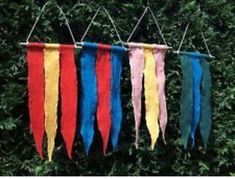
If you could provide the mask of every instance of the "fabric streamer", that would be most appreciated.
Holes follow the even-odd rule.
[[[151,139],[151,148],[153,151],[156,142],[159,135],[159,126],[158,122],[159,110],[159,103],[157,87],[157,79],[155,69],[156,69],[155,64],[155,60],[153,54],[153,49],[149,48],[145,48],[144,51],[145,62],[144,73],[144,78],[145,96],[146,116],[146,123]]]
[[[137,149],[138,147],[139,129],[141,121],[141,106],[142,86],[143,73],[144,65],[144,52],[143,48],[134,46],[134,43],[130,44],[129,45],[129,50],[130,48],[129,55],[129,60],[131,76],[132,92],[132,102],[134,111],[135,125],[136,136],[135,139],[135,145]]]
[[[180,129],[183,140],[184,148],[186,148],[191,129],[192,114],[193,102],[193,87],[192,89],[193,83],[193,77],[192,64],[189,56],[185,54],[180,54],[180,59],[183,76],[182,83],[182,90],[180,102]]]
[[[59,78],[59,45],[57,44],[45,44],[44,55],[44,59],[45,79],[45,101],[44,105],[45,115],[45,127],[47,135],[48,142],[47,146],[49,161],[51,161],[54,147],[54,142],[56,134],[57,126],[57,110],[58,98]]]
[[[111,123],[112,121],[111,130],[111,140],[113,148],[116,149],[116,148],[118,144],[119,135],[121,127],[122,117],[122,109],[120,91],[120,84],[122,68],[122,60],[124,56],[125,52],[125,48],[123,47],[112,46],[111,49]]]
[[[191,56],[190,55],[192,65],[193,75],[193,114],[191,128],[192,148],[195,144],[195,133],[200,120],[201,110],[201,91],[200,89],[201,85],[202,71],[200,62],[201,60],[198,56],[194,56],[193,52]],[[198,52],[196,52],[196,54],[201,54]]]
[[[97,57],[96,66],[97,86],[98,99],[97,106],[97,120],[98,128],[101,134],[103,143],[103,153],[106,154],[106,152],[108,144],[111,125],[111,103],[110,97],[111,85],[111,65],[110,52],[111,46],[108,45],[98,44]]]
[[[29,43],[27,47],[27,53],[28,75],[28,104],[29,108],[30,124],[30,128],[33,134],[36,145],[36,148],[41,158],[43,159],[42,145],[45,128],[44,127],[44,73],[44,63],[43,52],[44,44],[40,43]]]
[[[162,132],[162,136],[164,143],[166,143],[165,138],[165,131],[167,123],[167,110],[165,92],[165,82],[166,78],[165,73],[164,67],[165,69],[165,62],[164,62],[167,46],[165,45],[156,45],[153,52],[154,54],[155,61],[156,65],[156,73],[158,85],[159,104],[159,119],[160,127]]]
[[[75,61],[74,56],[74,45],[60,45],[60,81],[61,103],[61,114],[62,112],[61,121],[61,132],[65,142],[67,150],[68,155],[71,160],[72,157],[72,148],[75,135],[76,126],[77,112],[77,77]]]
[[[200,132],[206,149],[207,145],[211,128],[212,121],[211,120],[211,115],[212,115],[210,102],[211,94],[211,75],[208,60],[207,62],[207,58],[202,58],[201,65],[203,73],[202,78],[202,87],[201,108],[201,115],[200,128]]]
[[[92,43],[84,42],[81,59],[80,61],[81,63],[81,87],[80,108],[80,131],[83,141],[86,153],[88,155],[90,147],[92,143],[94,135],[94,124],[95,116],[97,101],[97,88],[96,86],[97,84],[95,66],[96,59],[97,45],[96,43]]]

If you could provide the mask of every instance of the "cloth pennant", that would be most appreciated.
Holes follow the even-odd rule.
[[[111,140],[113,148],[116,149],[116,148],[118,144],[119,135],[121,127],[122,117],[122,110],[120,92],[120,84],[122,68],[122,60],[125,53],[125,48],[123,47],[112,46],[111,49],[111,117],[112,121],[111,130]]]
[[[45,115],[45,127],[47,135],[47,148],[49,161],[51,161],[54,147],[54,142],[56,134],[57,126],[57,111],[58,99],[59,79],[59,45],[57,44],[45,44],[44,55],[44,60],[45,80],[45,101],[44,105]]]
[[[202,58],[201,65],[203,73],[202,78],[202,83],[201,88],[202,92],[201,103],[201,113],[200,128],[200,132],[206,149],[207,145],[210,133],[212,121],[211,120],[211,114],[212,116],[210,100],[211,96],[211,76],[210,67],[208,62],[206,58]]]
[[[200,120],[201,110],[201,87],[202,71],[200,62],[201,60],[199,57],[194,55],[194,53],[191,54],[190,59],[192,64],[193,76],[193,109],[191,129],[192,147],[194,147],[195,143],[195,133],[198,126]],[[201,54],[197,52],[196,52],[196,54]]]
[[[99,131],[100,131],[103,143],[103,153],[106,154],[106,152],[108,144],[111,125],[111,102],[110,98],[111,84],[111,65],[110,52],[111,46],[108,45],[98,44],[97,57],[96,62],[96,66],[97,86],[98,97],[97,108],[97,122]]]
[[[97,44],[96,43],[92,43],[84,42],[82,53],[80,61],[81,65],[81,87],[80,108],[80,131],[83,141],[86,153],[88,155],[90,147],[93,141],[94,133],[94,123],[96,110],[97,100],[97,86],[96,88],[97,83],[95,67],[96,59],[97,48]]]
[[[60,45],[60,82],[61,104],[61,132],[65,142],[67,150],[68,155],[71,160],[72,157],[72,150],[76,127],[77,111],[77,77],[75,61],[74,56],[74,45]]]
[[[191,130],[192,115],[193,101],[193,75],[192,64],[189,56],[185,54],[180,54],[180,59],[183,76],[182,83],[182,90],[180,102],[180,129],[183,140],[184,148],[188,147],[187,146],[188,140]]]
[[[144,52],[143,48],[134,46],[136,44],[132,43],[128,45],[130,50],[129,53],[129,60],[131,76],[132,92],[132,102],[134,111],[135,125],[136,136],[135,139],[135,145],[137,149],[138,147],[139,129],[141,122],[141,106],[142,86],[143,75],[144,65]]]
[[[157,83],[157,79],[155,69],[156,69],[155,65],[155,61],[153,53],[153,49],[149,48],[144,48],[145,65],[144,70],[144,77],[145,97],[146,115],[145,120],[146,118],[146,123],[151,139],[151,148],[153,151],[156,142],[159,135],[159,126],[158,122],[159,112],[159,103],[158,94],[157,87],[158,89]]]
[[[156,66],[156,73],[158,85],[159,106],[159,121],[162,134],[163,141],[166,143],[165,138],[165,131],[167,123],[167,109],[165,93],[165,82],[166,78],[165,73],[164,67],[165,69],[165,60],[164,62],[167,46],[163,45],[155,45],[153,52],[155,60]]]
[[[28,75],[28,104],[29,108],[30,124],[30,128],[33,134],[36,145],[36,148],[41,158],[43,159],[42,145],[44,133],[45,132],[44,123],[44,84],[45,86],[44,79],[44,56],[43,58],[44,53],[43,52],[44,44],[40,43],[30,43],[27,47],[27,53]]]

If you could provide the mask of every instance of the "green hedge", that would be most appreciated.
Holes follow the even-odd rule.
[[[160,138],[154,151],[149,150],[150,141],[146,127],[145,122],[142,123],[140,134],[140,147],[137,151],[133,144],[135,135],[133,113],[131,102],[131,90],[128,60],[126,55],[124,62],[124,70],[122,76],[122,86],[123,122],[119,149],[114,152],[110,151],[107,157],[102,155],[100,137],[96,136],[90,156],[85,156],[81,137],[77,134],[72,161],[68,159],[60,133],[57,137],[54,157],[51,163],[41,160],[37,154],[29,127],[27,100],[27,67],[25,59],[25,48],[19,45],[19,41],[24,41],[34,21],[45,1],[33,0],[1,0],[0,5],[0,135],[0,175],[235,175],[235,114],[233,106],[235,105],[235,0],[180,0],[176,1],[168,0],[149,0],[149,4],[157,17],[165,37],[169,45],[177,49],[187,22],[192,22],[183,47],[185,49],[192,49],[193,45],[203,52],[206,52],[200,36],[200,29],[204,32],[212,54],[217,57],[210,61],[212,74],[212,93],[213,123],[211,135],[208,147],[205,152],[198,130],[198,135],[195,149],[183,149],[179,128],[179,103],[181,88],[181,79],[182,75],[178,56],[170,52],[167,54],[166,61],[167,84],[166,88],[169,120],[166,132],[167,146]],[[76,0],[57,1],[66,13],[77,41],[79,41],[86,28],[99,5],[105,6],[113,17],[122,38],[125,41],[143,11],[147,1],[117,0],[99,0],[81,1],[87,6],[79,6]],[[64,23],[63,17],[59,15],[54,5],[47,8],[33,34],[32,41],[55,42],[71,43],[71,39]],[[89,32],[87,40],[110,43],[118,40],[112,27],[103,11]],[[147,42],[161,42],[157,29],[150,16],[146,16],[134,36],[132,40]]]

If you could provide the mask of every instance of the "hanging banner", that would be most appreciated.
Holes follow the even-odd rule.
[[[159,135],[159,124],[160,122],[164,142],[165,140],[164,134],[167,122],[167,115],[165,94],[164,90],[165,86],[164,59],[167,47],[166,45],[145,44],[141,43],[128,43],[130,50],[129,54],[131,71],[132,95],[132,100],[134,111],[135,122],[136,132],[136,137],[135,144],[138,149],[138,144],[139,130],[141,115],[141,104],[142,82],[142,78],[144,74],[145,99],[146,117],[145,116],[146,123],[151,139],[151,149],[153,150],[156,142]]]
[[[47,44],[39,43],[29,43],[27,48],[28,76],[29,107],[30,119],[30,127],[33,133],[37,150],[42,159],[43,158],[42,145],[44,131],[46,131],[47,137],[47,148],[49,161],[51,161],[54,147],[54,142],[57,130],[57,118],[59,94],[59,88],[60,86],[61,110],[61,132],[65,142],[69,158],[72,156],[72,147],[75,133],[77,116],[77,77],[74,56],[74,45]]]
[[[198,52],[179,52],[180,56],[181,65],[183,74],[182,88],[181,99],[181,107],[180,128],[183,139],[184,146],[186,149],[187,145],[189,136],[191,133],[192,145],[193,148],[195,144],[195,133],[198,126],[200,126],[201,135],[205,146],[206,147],[208,140],[211,127],[211,108],[210,103],[211,91],[210,93],[211,87],[211,79],[209,67],[207,60],[207,58],[210,58],[209,55],[201,54]]]

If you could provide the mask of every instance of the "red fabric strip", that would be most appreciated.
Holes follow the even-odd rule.
[[[45,129],[44,126],[44,72],[44,54],[43,50],[44,48],[44,44],[40,43],[30,43],[27,48],[27,52],[28,74],[28,100],[30,120],[30,128],[33,134],[36,145],[37,150],[41,158],[44,159],[42,149],[42,143]]]
[[[74,55],[74,46],[72,45],[60,45],[60,77],[60,81],[61,103],[61,109],[62,113],[61,120],[61,132],[65,142],[67,150],[68,155],[71,160],[72,157],[72,150],[75,134],[76,127],[77,109],[77,77],[75,61]]]
[[[101,134],[103,142],[103,153],[106,154],[106,152],[108,144],[111,125],[111,113],[110,109],[111,109],[110,105],[111,81],[111,65],[110,52],[111,46],[99,44],[98,47],[96,65],[97,85],[98,100],[97,109],[97,118],[98,128]]]

